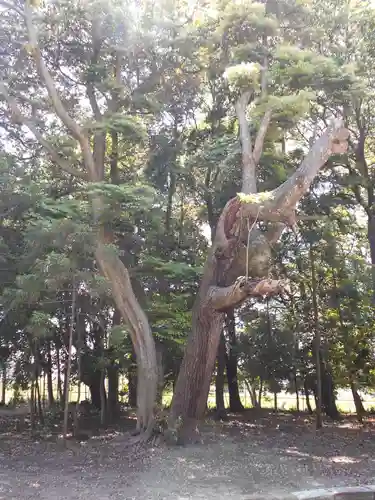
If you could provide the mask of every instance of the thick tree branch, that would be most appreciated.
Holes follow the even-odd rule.
[[[0,81],[0,95],[2,95],[7,103],[11,113],[12,120],[16,123],[26,126],[51,157],[52,160],[65,172],[83,180],[88,180],[84,173],[77,170],[70,166],[58,153],[54,148],[43,136],[37,128],[35,122],[31,119],[22,115],[15,99],[11,96],[10,96],[4,83]]]
[[[39,45],[38,40],[37,32],[33,24],[32,10],[27,1],[25,4],[25,19],[29,40],[32,50],[32,54],[42,81],[45,85],[57,116],[58,116],[75,139],[79,142],[81,149],[85,165],[88,170],[92,180],[97,180],[97,175],[93,158],[90,147],[89,140],[82,130],[78,123],[73,119],[65,108],[58,94],[56,87],[43,59]]]
[[[256,193],[257,189],[256,184],[256,165],[254,162],[249,126],[246,114],[246,110],[253,92],[248,91],[241,94],[241,95],[236,104],[236,112],[239,124],[241,144],[242,146],[242,186],[241,191],[246,194]]]
[[[331,125],[314,144],[296,172],[285,182],[272,192],[272,198],[270,202],[274,209],[281,211],[294,210],[297,204],[303,196],[308,190],[312,182],[321,168],[327,161],[332,154],[341,154],[346,152],[348,145],[347,141],[349,136],[349,132],[344,126],[342,120],[335,120]]]
[[[260,160],[263,150],[264,141],[270,122],[272,114],[271,108],[264,113],[254,144],[254,148],[253,149],[249,125],[246,114],[246,110],[253,92],[248,91],[241,94],[241,95],[236,104],[236,112],[239,124],[242,150],[242,164],[243,168],[242,173],[242,186],[241,191],[245,194],[257,193],[256,180],[256,168]]]
[[[263,151],[264,140],[271,120],[272,114],[272,109],[267,109],[262,119],[259,130],[256,137],[254,145],[253,154],[253,159],[256,166],[259,162]]]
[[[250,296],[257,297],[264,297],[280,293],[283,288],[282,284],[279,280],[265,279],[248,279],[244,277],[239,277],[233,285],[226,287],[220,287],[214,286],[209,289],[208,295],[214,308],[219,311],[224,311],[238,306]]]

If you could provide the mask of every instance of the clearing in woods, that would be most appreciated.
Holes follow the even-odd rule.
[[[53,440],[32,438],[26,433],[19,435],[8,432],[0,435],[0,499],[24,500],[33,498],[61,500],[106,499],[147,500],[228,499],[245,500],[266,494],[275,499],[288,492],[321,486],[372,484],[375,473],[375,424],[369,418],[364,426],[359,426],[350,417],[338,424],[327,424],[323,430],[316,432],[311,420],[304,415],[257,413],[250,411],[225,423],[208,422],[203,430],[205,445],[186,447],[169,447],[162,445],[152,448],[147,446],[134,448],[126,447],[126,434],[109,435],[93,438],[74,449],[64,449]]]

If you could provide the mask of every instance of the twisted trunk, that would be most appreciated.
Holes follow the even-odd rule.
[[[271,245],[277,241],[287,223],[290,227],[295,224],[295,209],[298,202],[309,187],[316,174],[332,153],[345,151],[348,132],[337,121],[317,141],[294,175],[278,188],[267,194],[236,197],[227,203],[218,221],[215,238],[206,263],[200,289],[193,308],[192,332],[188,340],[176,385],[169,420],[169,431],[185,441],[195,441],[198,433],[197,422],[204,417],[211,379],[226,311],[234,309],[251,296],[268,296],[281,291],[280,281],[265,279],[269,274],[271,259]],[[245,195],[249,195],[257,183],[243,172],[244,183]],[[256,139],[257,153],[265,134],[264,130],[260,130]],[[269,223],[265,231],[261,231],[255,226],[258,221]],[[254,161],[246,163],[254,172]],[[177,428],[177,420],[182,424]],[[252,150],[245,153],[252,154]]]
[[[156,400],[158,375],[157,369],[155,345],[147,318],[136,298],[131,283],[128,271],[116,254],[107,249],[105,238],[102,234],[95,253],[98,264],[104,276],[108,279],[112,286],[113,296],[117,308],[128,325],[137,361],[137,432],[152,431],[154,420],[154,405]]]
[[[146,316],[134,294],[128,271],[119,258],[108,249],[107,243],[113,243],[107,239],[102,226],[103,202],[98,194],[92,198],[93,214],[93,224],[98,230],[98,239],[95,257],[102,274],[108,279],[112,287],[114,301],[128,327],[137,358],[138,367],[137,414],[137,430],[151,432],[153,425],[153,414],[157,383],[156,355],[154,342]],[[61,98],[57,87],[43,57],[39,42],[38,27],[35,22],[33,3],[26,2],[21,14],[27,30],[29,48],[41,81],[47,91],[50,103],[56,115],[64,125],[72,138],[79,144],[84,171],[72,167],[43,135],[32,118],[24,115],[15,98],[9,93],[6,85],[0,80],[0,93],[6,101],[15,122],[28,128],[58,167],[63,171],[90,183],[99,183],[105,180],[106,146],[106,132],[102,130],[95,131],[92,146],[88,134],[69,112]],[[98,63],[102,44],[101,23],[97,18],[91,25],[91,53],[90,60],[93,65]],[[103,116],[97,101],[94,82],[88,81],[86,85],[86,94],[96,121],[101,122]],[[117,56],[115,63],[116,67],[115,78],[119,78],[121,73],[121,57]],[[112,168],[116,159],[116,143],[112,156]],[[111,96],[118,105],[116,92]]]

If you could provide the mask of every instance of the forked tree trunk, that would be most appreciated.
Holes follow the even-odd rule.
[[[348,132],[343,128],[341,123],[336,122],[320,137],[298,169],[282,186],[267,194],[236,197],[227,203],[218,221],[215,238],[206,263],[200,289],[193,308],[192,331],[188,341],[175,389],[169,420],[169,431],[181,441],[195,441],[198,432],[197,423],[204,415],[213,371],[226,310],[235,308],[250,296],[268,296],[281,290],[279,281],[264,279],[269,273],[271,261],[271,245],[277,241],[286,224],[294,226],[296,205],[308,188],[316,175],[332,153],[344,152],[347,147]],[[241,96],[237,107],[243,147],[243,183],[242,190],[245,195],[251,195],[256,184],[254,177],[255,167],[259,161],[267,126],[267,112],[262,122],[252,150],[250,141],[246,141],[246,108],[248,101],[247,96]],[[261,232],[256,226],[257,221],[266,221],[271,223],[266,232]],[[248,149],[244,151],[244,143]]]

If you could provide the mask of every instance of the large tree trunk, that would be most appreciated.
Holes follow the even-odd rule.
[[[224,397],[225,370],[226,349],[224,333],[222,331],[220,338],[218,353],[217,358],[217,365],[215,390],[216,404],[216,418],[221,419],[227,416],[226,415]]]
[[[114,241],[105,234],[101,219],[103,214],[103,200],[97,195],[92,197],[93,226],[99,230],[95,256],[99,269],[111,284],[114,301],[128,327],[137,357],[138,382],[137,399],[137,431],[141,433],[146,430],[146,435],[152,431],[154,420],[154,406],[157,389],[157,375],[155,345],[146,315],[140,306],[134,294],[128,271],[117,255],[106,245]],[[85,172],[73,168],[43,136],[33,121],[25,117],[20,109],[16,100],[9,93],[5,85],[0,81],[0,90],[18,123],[26,126],[46,150],[54,162],[64,171],[74,175],[91,183],[99,183],[105,181],[106,151],[106,132],[101,129],[94,132],[92,145],[88,134],[70,113],[61,99],[55,83],[44,60],[39,44],[38,28],[34,24],[33,4],[26,1],[22,17],[26,26],[30,51],[40,78],[48,93],[49,101],[56,115],[64,125],[72,137],[78,142],[81,152],[81,157]],[[97,20],[92,23],[90,32],[91,40],[89,57],[93,65],[98,63],[102,41],[100,30],[100,22]],[[91,80],[86,86],[86,93],[95,120],[101,123],[103,116],[96,98],[95,86]],[[121,72],[121,63],[117,57],[114,78],[119,81]],[[112,105],[118,105],[118,95],[115,90],[112,94]],[[112,163],[117,160],[113,156]]]
[[[229,398],[229,407],[231,412],[235,413],[244,411],[244,407],[241,401],[239,391],[237,371],[238,359],[236,348],[237,339],[236,338],[235,315],[233,310],[226,312],[225,322],[228,339],[228,343],[226,363]]]
[[[137,361],[137,431],[148,434],[152,431],[154,423],[154,409],[157,393],[158,376],[155,344],[146,315],[139,304],[132,287],[128,271],[117,255],[107,248],[108,239],[103,233],[100,237],[95,255],[100,268],[103,274],[112,285],[113,297],[117,307],[128,326],[135,352]]]
[[[219,219],[212,248],[208,256],[199,292],[194,305],[192,317],[192,331],[189,337],[180,370],[172,403],[169,422],[169,430],[182,436],[186,440],[194,440],[197,430],[197,423],[204,415],[214,366],[224,319],[225,312],[238,306],[250,296],[268,296],[281,290],[279,281],[265,279],[269,274],[272,254],[271,247],[278,239],[286,224],[291,226],[295,224],[295,211],[296,205],[307,190],[316,175],[332,153],[342,152],[346,150],[348,133],[339,122],[335,123],[320,137],[295,173],[282,186],[267,194],[245,196],[251,194],[256,183],[249,169],[253,171],[259,160],[267,127],[267,112],[262,122],[252,150],[250,142],[243,136],[246,129],[246,108],[249,97],[241,96],[238,102],[237,111],[239,119],[243,149],[243,190],[245,197],[238,196],[227,203]],[[261,231],[255,226],[258,221],[271,222],[265,232]],[[177,430],[178,418],[181,424]]]
[[[97,410],[101,410],[101,373],[99,370],[95,370],[90,374],[89,378],[85,379],[85,383],[88,385],[90,392],[91,397],[91,401],[93,405]]]
[[[322,383],[321,387],[322,395],[322,402],[325,413],[333,420],[340,420],[341,418],[340,414],[337,408],[336,401],[333,378],[331,373],[327,368],[325,363],[323,362],[321,367],[322,377]]]

